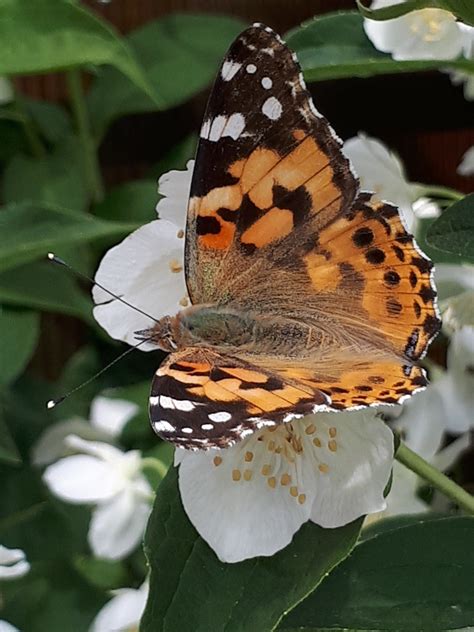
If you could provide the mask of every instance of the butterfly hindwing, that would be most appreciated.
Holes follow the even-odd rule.
[[[283,376],[236,358],[224,356],[211,349],[190,348],[170,355],[157,371],[152,384],[150,400],[150,416],[153,429],[163,438],[178,446],[190,449],[207,449],[213,447],[226,447],[235,443],[263,426],[272,426],[283,421],[312,412],[319,408],[324,409],[328,401],[327,397],[316,388],[308,385],[297,386]]]

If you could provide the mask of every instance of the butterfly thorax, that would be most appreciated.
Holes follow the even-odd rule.
[[[302,357],[313,354],[323,343],[327,343],[323,335],[305,324],[296,320],[234,309],[215,305],[197,305],[182,311],[173,317],[168,316],[160,320],[152,329],[148,330],[148,336],[161,350],[170,351],[192,347],[202,347],[225,348],[229,353],[233,350],[250,354],[267,353],[271,355],[294,356]]]

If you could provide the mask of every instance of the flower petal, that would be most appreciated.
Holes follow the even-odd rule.
[[[376,415],[373,411],[354,411],[334,414],[322,413],[316,416],[318,433],[321,438],[322,448],[314,447],[315,455],[319,462],[318,468],[313,468],[313,480],[317,488],[310,518],[322,527],[333,528],[345,525],[359,516],[384,510],[386,504],[383,493],[390,476],[393,460],[393,433]],[[321,467],[325,464],[325,471],[321,472]]]
[[[66,446],[65,441],[68,436],[73,435],[77,435],[83,438],[88,439],[106,440],[107,436],[103,432],[99,432],[93,428],[84,420],[76,418],[65,421],[56,423],[48,427],[33,447],[32,456],[33,463],[38,466],[44,466],[70,454],[71,448]]]
[[[172,222],[180,229],[185,230],[187,209],[191,182],[194,169],[194,160],[188,160],[185,171],[177,170],[173,170],[161,176],[158,185],[158,191],[163,197],[156,206],[156,210],[160,219],[165,219]]]
[[[474,146],[471,146],[464,154],[462,160],[457,169],[457,174],[464,176],[470,176],[474,175]]]
[[[164,220],[155,220],[139,228],[118,245],[107,252],[100,264],[95,278],[97,282],[156,319],[178,312],[188,302],[183,270],[184,250],[184,240],[177,235],[178,229],[172,222]],[[98,286],[94,286],[92,294],[95,303],[94,316],[99,324],[114,338],[133,344],[137,342],[134,333],[154,325],[151,319],[113,298]],[[156,350],[156,346],[146,342],[140,349],[149,350]]]
[[[6,621],[4,620],[0,620],[0,632],[20,632],[18,629]]]
[[[62,459],[46,468],[43,477],[44,482],[55,495],[68,502],[75,503],[95,503],[109,500],[123,488],[123,477],[120,471],[104,461],[95,457],[87,455],[75,455]]]
[[[115,560],[124,558],[135,549],[142,539],[151,508],[150,502],[144,500],[131,489],[127,488],[110,502],[102,504],[94,509],[89,530],[88,539],[92,550],[97,557]]]
[[[0,580],[20,578],[30,571],[30,564],[26,561],[24,552],[20,549],[8,549],[7,547],[0,545]]]
[[[91,425],[113,437],[118,437],[126,424],[139,410],[139,406],[135,403],[123,400],[98,396],[93,401],[91,405],[90,419]]]
[[[99,612],[95,618],[89,632],[126,632],[132,629],[138,629],[139,623],[145,608],[149,587],[147,581],[138,590],[132,589],[123,589],[104,606]]]
[[[427,460],[431,460],[441,447],[443,440],[445,426],[443,402],[435,384],[431,384],[423,391],[415,394],[403,404],[403,411],[395,426],[397,430],[403,433],[405,442],[411,449]]]
[[[369,191],[373,191],[378,199],[392,202],[402,210],[408,229],[414,225],[414,216],[412,204],[418,197],[419,189],[416,185],[411,185],[406,179],[401,161],[380,141],[369,137],[360,132],[357,137],[350,138],[344,144],[343,150],[345,154],[351,161],[360,179],[362,188]]]
[[[402,514],[422,513],[428,510],[429,506],[417,496],[417,491],[419,484],[419,479],[415,473],[409,470],[400,463],[395,462],[393,466],[393,477],[390,492],[387,498],[387,506],[381,517],[392,516]]]
[[[286,546],[300,526],[310,518],[323,526],[340,526],[369,511],[377,511],[384,508],[383,491],[388,479],[393,458],[393,436],[389,429],[372,415],[351,413],[329,414],[323,413],[257,433],[232,448],[208,453],[177,453],[176,460],[180,460],[179,485],[185,511],[200,534],[224,562],[236,562],[256,556],[269,556]]]

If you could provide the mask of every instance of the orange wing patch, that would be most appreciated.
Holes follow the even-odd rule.
[[[371,405],[399,403],[404,396],[410,395],[426,386],[427,382],[422,368],[395,361],[379,361],[371,362],[364,360],[356,360],[345,367],[339,369],[336,376],[318,376],[318,371],[301,368],[292,368],[278,371],[288,379],[304,388],[318,389],[328,395],[331,400],[330,409],[341,410]]]
[[[422,356],[433,336],[438,332],[440,325],[436,303],[436,293],[431,279],[432,264],[419,250],[412,236],[405,230],[396,208],[387,204],[371,203],[367,197],[354,206],[356,210],[337,220],[320,232],[315,251],[307,254],[304,259],[313,287],[319,292],[338,292],[343,294],[348,305],[353,301],[359,302],[367,316],[388,339],[392,341],[398,353],[414,361]]]

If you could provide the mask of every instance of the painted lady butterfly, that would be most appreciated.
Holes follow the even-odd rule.
[[[315,108],[306,87],[295,55],[270,28],[257,24],[244,31],[231,46],[215,82],[202,127],[188,209],[185,263],[187,285],[193,306],[172,317],[164,318],[148,332],[157,346],[172,353],[155,374],[150,400],[151,423],[157,434],[183,448],[200,449],[229,446],[259,428],[279,424],[315,411],[341,410],[398,402],[426,384],[424,372],[416,363],[440,328],[432,276],[432,265],[407,232],[396,207],[373,200],[371,193],[360,192],[358,180],[340,149],[341,143],[324,117]]]

